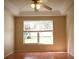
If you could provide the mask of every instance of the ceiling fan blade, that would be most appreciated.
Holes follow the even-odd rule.
[[[52,10],[52,8],[42,3],[42,6],[49,10]]]

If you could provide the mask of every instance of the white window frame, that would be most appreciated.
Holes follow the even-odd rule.
[[[53,37],[53,30],[44,30],[44,31],[29,31],[29,30],[28,31],[24,31],[24,21],[38,21],[38,20],[25,20],[23,21],[23,33],[25,32],[37,32],[38,33],[37,37],[38,37],[37,41],[38,40],[38,42],[37,43],[26,43],[24,42],[25,41],[24,38],[23,38],[23,44],[41,44],[41,43],[39,43],[39,32],[52,32],[52,37]],[[52,21],[52,25],[53,25],[53,20],[40,20],[40,21]],[[49,44],[43,44],[43,45],[49,45]],[[24,34],[23,34],[23,37],[24,37]],[[53,44],[53,42],[52,43]],[[52,27],[53,28],[53,27]],[[54,40],[53,41],[54,41]],[[51,45],[51,44],[50,45]]]

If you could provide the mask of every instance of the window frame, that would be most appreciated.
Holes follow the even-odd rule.
[[[52,21],[53,22],[53,20],[23,20],[23,29],[22,27],[23,31],[22,33],[27,32],[38,32],[36,33],[43,32],[52,32],[52,37],[53,35],[53,29],[51,30],[47,30],[35,31],[24,31],[24,21]],[[23,38],[23,44],[26,45],[26,44],[29,45],[33,44],[37,45],[35,44],[40,45],[53,45],[51,44],[43,44],[39,43],[39,39],[39,34],[37,34],[38,38],[37,36],[38,39],[37,40],[38,42],[36,43],[24,43],[24,35]],[[53,43],[54,45],[54,41],[53,39]],[[53,23],[51,24],[53,25]],[[53,28],[53,27],[52,26],[52,28]]]

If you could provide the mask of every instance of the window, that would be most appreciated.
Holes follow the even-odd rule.
[[[24,21],[23,24],[23,42],[26,44],[30,43],[31,44],[32,43],[36,44],[34,43],[39,44],[53,44],[53,21],[45,20],[47,21]]]

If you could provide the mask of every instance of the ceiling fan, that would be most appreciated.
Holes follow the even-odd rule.
[[[32,0],[33,2],[33,4],[31,4],[31,7],[34,8],[35,11],[38,11],[40,7],[41,6],[42,6],[47,9],[50,10],[52,10],[52,8],[43,3],[45,2],[42,0]]]

